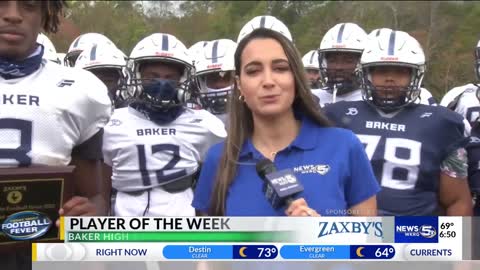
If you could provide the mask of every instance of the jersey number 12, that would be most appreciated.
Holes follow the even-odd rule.
[[[176,164],[180,161],[180,148],[178,145],[168,144],[157,144],[151,146],[151,156],[153,156],[158,152],[165,151],[172,152],[172,157],[165,166],[161,169],[155,171],[158,185],[159,184],[163,183],[188,175],[185,169],[167,175],[164,171],[174,169]],[[143,185],[147,186],[151,186],[152,182],[150,178],[146,163],[146,158],[145,145],[137,145],[137,148],[139,156],[139,166],[142,178]]]

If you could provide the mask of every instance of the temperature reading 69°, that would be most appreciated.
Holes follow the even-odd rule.
[[[441,232],[440,230],[439,237],[442,238],[455,238],[456,236],[456,232],[454,228],[454,223],[452,222],[442,222],[440,226]]]
[[[452,222],[445,222],[441,224],[440,227],[441,230],[447,230],[454,226],[454,223]]]

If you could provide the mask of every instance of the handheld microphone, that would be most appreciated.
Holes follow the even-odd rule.
[[[288,206],[295,200],[294,196],[303,191],[304,188],[295,176],[293,172],[289,169],[277,171],[275,166],[269,159],[263,159],[256,164],[256,170],[258,174],[264,182],[263,191],[268,201],[275,210],[283,206]]]

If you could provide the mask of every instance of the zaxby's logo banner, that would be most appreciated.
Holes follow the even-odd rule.
[[[407,216],[403,217],[395,217],[395,243],[438,243],[438,217],[422,217]]]
[[[382,222],[319,222],[320,232],[319,230],[318,238],[334,234],[344,233],[349,234],[360,234],[371,235],[377,237],[382,238],[383,236]]]

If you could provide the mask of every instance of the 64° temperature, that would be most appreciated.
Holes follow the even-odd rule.
[[[394,248],[392,247],[388,248],[377,248],[375,252],[375,257],[379,258],[383,257],[388,258],[391,254],[395,252]]]

